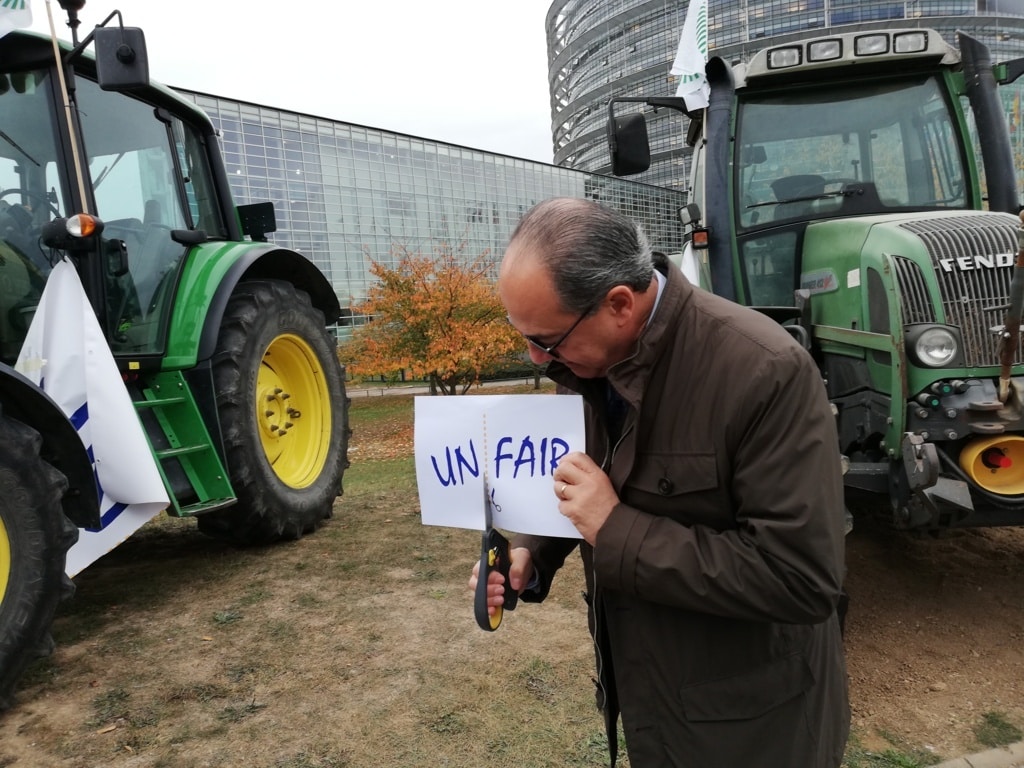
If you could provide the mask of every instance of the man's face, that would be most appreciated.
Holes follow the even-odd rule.
[[[531,360],[538,366],[556,358],[581,378],[602,377],[613,360],[608,359],[613,340],[608,338],[600,301],[594,312],[574,313],[562,309],[550,275],[538,259],[526,250],[511,247],[502,262],[498,291],[511,323],[528,341],[528,348]]]

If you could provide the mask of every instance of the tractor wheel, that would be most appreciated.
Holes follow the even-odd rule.
[[[227,304],[213,362],[213,374],[229,476],[239,501],[233,506],[198,516],[200,531],[248,545],[302,537],[331,515],[334,501],[342,492],[342,475],[347,463],[348,422],[343,373],[336,354],[336,344],[326,330],[323,314],[313,307],[308,295],[285,281],[263,280],[239,283]]]
[[[15,684],[28,663],[52,651],[53,643],[49,634],[54,614],[60,601],[73,593],[75,587],[65,574],[66,552],[78,537],[78,530],[63,514],[61,499],[68,486],[65,476],[42,459],[40,453],[42,441],[37,431],[0,413],[0,711],[10,706]]]

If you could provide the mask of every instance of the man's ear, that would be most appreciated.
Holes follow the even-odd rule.
[[[610,306],[614,314],[619,317],[626,318],[632,315],[636,305],[636,298],[632,289],[624,285],[617,285],[610,289],[606,296],[605,302]]]

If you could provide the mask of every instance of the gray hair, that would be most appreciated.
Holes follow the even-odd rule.
[[[509,246],[528,247],[536,250],[536,256],[549,271],[564,310],[577,313],[596,309],[595,305],[612,287],[625,285],[638,292],[643,292],[649,287],[654,269],[652,250],[641,227],[626,216],[590,200],[563,197],[545,200],[531,208],[521,219],[510,237]]]

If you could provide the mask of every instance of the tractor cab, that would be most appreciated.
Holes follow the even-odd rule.
[[[60,91],[50,43],[44,38],[23,34],[12,36],[6,55],[26,61],[26,68],[0,75],[0,251],[7,256],[1,269],[9,276],[2,283],[4,312],[0,313],[0,357],[9,362],[18,351],[35,301],[58,253],[42,236],[46,223],[84,211],[99,223],[95,250],[77,257],[80,272],[114,354],[160,357],[166,350],[169,319],[180,269],[189,244],[228,237],[218,202],[204,136],[165,105],[110,86],[104,79],[74,78],[76,110],[72,129],[79,138],[83,179],[77,179],[67,154],[78,149],[63,141],[67,115],[60,107]]]

